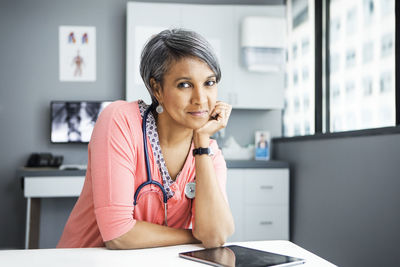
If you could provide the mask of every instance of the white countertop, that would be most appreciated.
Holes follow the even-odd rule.
[[[200,245],[182,245],[180,246],[174,246],[148,249],[128,250],[108,250],[104,248],[59,249],[39,249],[17,250],[6,250],[0,251],[0,260],[1,266],[41,267],[50,266],[87,267],[92,266],[117,267],[156,266],[174,266],[208,266],[203,264],[180,258],[177,253],[204,248]],[[306,263],[298,266],[313,267],[336,266],[289,241],[278,241],[237,242],[225,244],[228,245],[234,244],[243,246],[287,255],[306,259]]]

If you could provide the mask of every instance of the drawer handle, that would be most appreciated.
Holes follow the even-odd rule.
[[[273,186],[271,185],[262,185],[261,184],[260,189],[265,190],[272,190],[273,188]]]
[[[271,221],[262,221],[261,220],[260,225],[271,225],[274,223]]]

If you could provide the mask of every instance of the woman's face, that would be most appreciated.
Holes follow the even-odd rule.
[[[159,118],[170,120],[170,123],[177,124],[186,128],[197,129],[204,125],[209,119],[211,113],[215,106],[217,97],[217,86],[215,73],[209,67],[206,63],[199,59],[192,57],[187,57],[175,62],[172,62],[167,73],[163,76],[163,82],[161,90],[156,90],[156,96],[159,102],[164,108],[164,112],[159,115]]]

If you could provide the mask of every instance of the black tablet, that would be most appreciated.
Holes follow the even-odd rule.
[[[240,266],[253,267],[258,267],[277,266],[281,267],[292,266],[305,263],[304,259],[297,258],[278,254],[234,245],[215,248],[179,253],[179,257],[215,266],[240,267]]]

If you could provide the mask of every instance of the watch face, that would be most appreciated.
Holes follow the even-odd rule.
[[[213,156],[214,154],[214,152],[211,147],[207,148],[209,149],[209,153],[208,154],[209,156]]]

